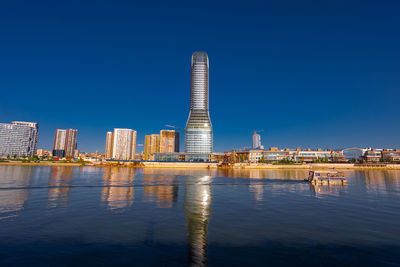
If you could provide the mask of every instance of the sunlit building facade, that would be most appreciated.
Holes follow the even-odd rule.
[[[144,159],[147,160],[151,160],[154,153],[156,153],[160,152],[160,135],[156,134],[151,134],[153,135],[147,135],[145,136],[145,140]]]
[[[203,52],[196,52],[192,55],[191,64],[191,87],[190,110],[189,117],[186,125],[185,138],[185,153],[207,153],[211,154],[213,151],[213,134],[211,122],[209,114],[209,61],[207,53]]]
[[[113,132],[107,132],[106,139],[105,156],[106,159],[110,159],[112,158],[113,144]]]
[[[56,129],[53,148],[53,156],[58,157],[74,157],[75,153],[75,151],[77,148],[77,129]]]
[[[136,131],[129,129],[125,129],[115,128],[113,134],[113,140],[112,159],[119,160],[133,160],[135,156],[136,144]]]
[[[36,154],[38,137],[38,124],[31,122],[23,122],[15,121],[10,124],[4,123],[0,123],[0,156],[28,156],[32,157]]]
[[[160,147],[159,152],[164,153],[175,152],[179,152],[179,132],[178,132],[174,130],[161,130],[160,133]]]

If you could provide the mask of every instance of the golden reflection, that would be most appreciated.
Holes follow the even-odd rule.
[[[208,224],[210,216],[211,196],[211,183],[212,179],[211,176],[196,177],[190,176],[186,178],[184,185],[184,201],[183,206],[187,224],[188,236],[189,258],[190,266],[205,266],[207,262],[207,240]]]
[[[400,173],[399,171],[387,170],[381,171],[383,170],[367,170],[369,171],[364,171],[366,187],[368,191],[377,192],[381,191],[383,189],[388,192],[393,191],[400,187]]]
[[[144,202],[157,202],[159,208],[169,208],[173,207],[174,203],[176,203],[178,196],[178,192],[179,188],[177,184],[176,185],[172,185],[175,181],[177,177],[171,176],[164,176],[144,176],[143,179],[144,186],[143,191]]]
[[[110,210],[125,208],[130,206],[133,204],[134,194],[134,189],[133,185],[135,173],[135,168],[130,168],[108,167],[109,168],[104,168],[103,181],[104,186],[102,190],[102,201],[107,203]]]
[[[48,207],[67,207],[69,199],[70,187],[71,186],[74,169],[73,167],[65,166],[56,166],[52,167],[51,166],[49,182],[48,199]]]
[[[22,166],[1,166],[0,195],[0,218],[8,217],[10,216],[4,215],[3,217],[3,213],[7,213],[19,211],[23,209],[25,203],[29,198],[29,189],[15,189],[21,187],[29,187],[31,182],[31,178],[33,173],[33,166],[20,167]]]

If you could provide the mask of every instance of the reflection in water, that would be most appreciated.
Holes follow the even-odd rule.
[[[207,232],[210,215],[211,197],[211,186],[210,184],[212,180],[211,176],[198,177],[188,176],[184,183],[184,201],[183,206],[187,223],[189,255],[189,262],[191,266],[205,266],[207,262]]]
[[[154,175],[154,169],[144,169],[143,186],[144,184],[143,193],[143,202],[157,202],[159,208],[171,208],[177,202],[178,196],[179,186],[177,183],[178,175],[166,175],[160,174]]]
[[[107,167],[109,168],[104,168],[103,180],[102,201],[106,202],[111,210],[125,208],[130,206],[133,204],[134,194],[134,188],[133,186],[135,173],[135,169],[131,168]]]
[[[365,181],[368,193],[369,192],[377,192],[382,190],[382,189],[386,191],[387,192],[392,192],[397,188],[400,186],[400,172],[391,170],[380,171],[378,170],[371,170],[369,171],[365,171],[364,173],[365,177]]]
[[[55,166],[51,168],[49,181],[48,200],[48,207],[67,207],[68,205],[70,191],[70,187],[72,183],[72,178],[74,171],[74,167],[64,166]]]
[[[310,188],[310,190],[313,194],[317,198],[325,196],[339,196],[345,192],[347,188],[347,185],[323,185],[313,184],[309,184]]]
[[[1,174],[0,199],[0,218],[8,217],[11,216],[2,213],[7,213],[19,211],[23,209],[24,203],[28,200],[29,196],[29,189],[23,189],[19,190],[13,189],[6,189],[8,188],[25,187],[29,187],[33,170],[33,166],[28,166],[24,168],[20,168],[19,166],[1,166]]]

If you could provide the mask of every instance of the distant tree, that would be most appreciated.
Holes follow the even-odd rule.
[[[14,153],[13,158],[16,159],[17,157],[16,153],[15,155]]]
[[[7,159],[10,159],[11,158],[9,153],[7,156]]]

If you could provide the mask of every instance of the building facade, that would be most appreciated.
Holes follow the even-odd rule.
[[[132,160],[135,158],[136,142],[136,131],[135,131],[131,129],[127,129],[115,128],[113,134],[112,157],[112,159],[117,160]]]
[[[0,156],[11,156],[9,157],[17,156],[19,157],[24,156],[28,156],[32,157],[36,154],[38,137],[38,124],[31,122],[25,122],[15,121],[10,124],[4,123],[0,123]]]
[[[384,149],[381,153],[382,157],[382,161],[387,162],[391,162],[391,161],[395,162],[399,162],[400,160],[400,150],[398,149],[392,150]]]
[[[145,140],[144,159],[147,160],[153,160],[153,154],[156,153],[160,152],[160,135],[156,134],[151,134],[153,135],[147,135],[145,136]]]
[[[281,150],[276,147],[272,147],[268,150],[260,149],[252,149],[237,151],[231,151],[225,153],[230,160],[230,162],[240,162],[257,163],[280,162],[284,161],[299,162],[345,162],[346,158],[341,151],[322,150],[322,149],[313,150],[309,149],[304,150],[298,149],[294,150],[286,149]]]
[[[190,110],[189,116],[185,130],[185,153],[206,153],[211,154],[213,151],[213,134],[211,122],[209,114],[209,61],[207,53],[203,52],[196,52],[192,55],[191,64],[191,87]]]
[[[160,132],[159,151],[159,152],[164,153],[175,152],[179,152],[179,132],[178,132],[174,130],[161,130]]]
[[[74,157],[75,155],[75,151],[77,148],[77,129],[56,129],[53,148],[53,156],[62,158],[63,157]]]
[[[110,159],[112,158],[113,144],[113,132],[107,132],[106,139],[105,156],[106,159]]]
[[[259,133],[258,135],[255,131],[254,134],[252,136],[252,148],[255,149],[261,148],[261,137]]]

